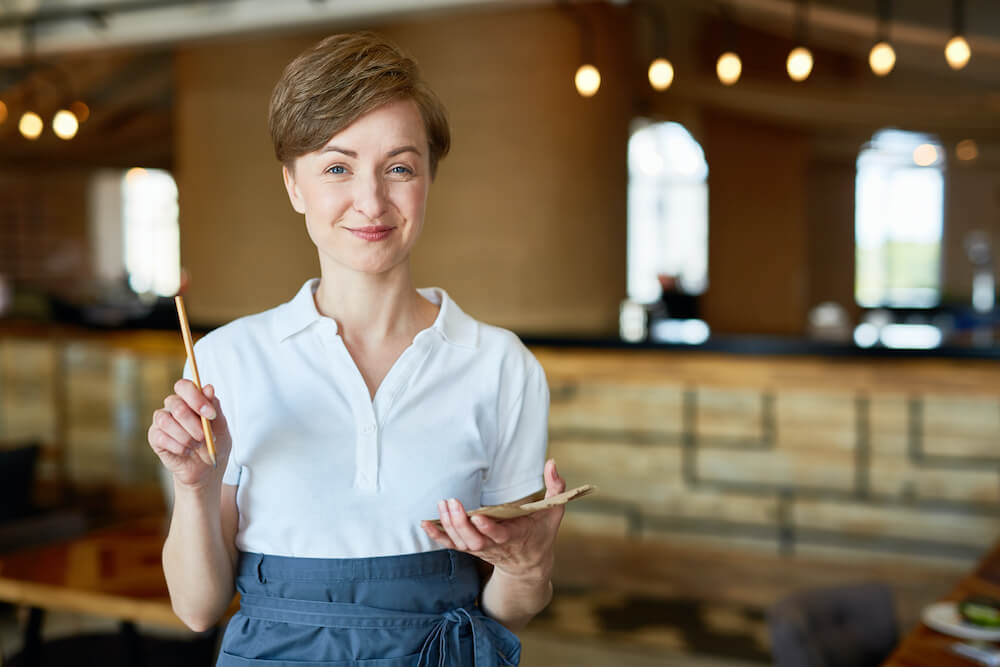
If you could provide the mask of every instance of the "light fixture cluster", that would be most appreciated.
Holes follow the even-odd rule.
[[[869,67],[876,76],[883,77],[891,73],[896,65],[896,54],[888,35],[891,18],[891,0],[878,0],[878,15],[875,42],[871,48],[868,57]],[[953,70],[960,70],[967,65],[971,57],[971,49],[965,36],[965,0],[952,0],[952,36],[945,46],[944,51],[946,61]],[[786,65],[789,77],[794,81],[804,81],[812,71],[813,57],[808,48],[800,45],[792,49],[787,58]],[[805,43],[807,0],[798,0],[796,22],[796,41],[800,44]]]
[[[89,118],[90,112],[88,105],[78,99],[67,105],[63,105],[52,116],[50,124],[53,133],[59,138],[67,141],[73,139],[79,131],[79,126]],[[33,141],[39,139],[45,130],[45,123],[39,112],[35,110],[30,97],[26,108],[20,116],[18,123],[18,130],[24,138]],[[0,124],[6,121],[8,114],[8,109],[6,104],[0,99]]]
[[[797,0],[795,12],[795,47],[790,50],[786,59],[786,71],[791,81],[802,82],[808,79],[813,70],[814,58],[808,44],[807,26],[808,0]],[[876,76],[883,77],[891,73],[896,65],[896,54],[889,38],[889,27],[891,20],[891,0],[876,0],[878,13],[875,42],[869,51],[868,60],[870,68]],[[585,17],[578,10],[572,13],[580,28],[584,64],[578,68],[575,78],[576,89],[582,97],[592,97],[600,88],[600,74],[593,62],[593,32]],[[959,70],[967,65],[971,57],[971,49],[965,35],[965,0],[952,0],[952,35],[944,48],[945,59],[952,69]],[[716,62],[716,74],[722,85],[731,86],[738,82],[742,73],[742,59],[732,47],[721,53]],[[666,57],[657,54],[648,67],[648,81],[654,90],[663,91],[669,88],[674,78],[674,67]],[[648,13],[654,25],[654,37],[665,35],[664,20],[649,2],[638,2],[633,5]],[[729,17],[723,17],[727,35],[724,43],[732,45],[734,27]],[[660,54],[666,50],[658,45],[654,48]],[[566,2],[563,7],[572,10],[570,3]]]
[[[892,72],[896,63],[896,54],[889,38],[889,27],[891,19],[891,0],[878,0],[878,22],[875,42],[869,52],[869,66],[874,74],[881,77],[886,76]],[[965,0],[952,0],[952,8],[951,37],[944,47],[945,60],[953,70],[959,70],[965,67],[971,58],[971,49],[965,35]]]
[[[45,123],[40,113],[35,110],[37,83],[44,80],[54,88],[61,102],[60,107],[53,115],[50,123],[54,134],[59,138],[68,141],[75,137],[81,124],[89,118],[90,108],[72,94],[69,78],[63,70],[54,65],[43,66],[36,63],[34,57],[35,24],[29,21],[24,27],[23,39],[24,49],[24,61],[23,72],[28,92],[24,103],[25,109],[20,116],[17,129],[26,140],[35,141],[43,134]],[[0,124],[4,123],[8,116],[7,104],[0,99]]]
[[[581,62],[585,63],[579,66],[574,76],[574,84],[579,95],[586,98],[592,97],[599,91],[602,76],[594,63],[594,31],[582,9],[567,0],[562,0],[561,6],[577,24],[580,37]],[[665,18],[655,5],[645,1],[635,2],[634,7],[646,14],[652,26],[652,48],[654,55],[647,68],[647,76],[650,86],[657,91],[665,91],[670,87],[674,79],[674,65],[665,55],[667,49],[665,44],[667,32]]]

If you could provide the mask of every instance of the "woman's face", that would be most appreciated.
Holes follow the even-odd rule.
[[[333,262],[343,268],[366,273],[384,273],[405,262],[422,228],[429,186],[431,181],[426,131],[419,109],[412,100],[401,100],[386,104],[362,116],[331,138],[323,148],[297,158],[292,168],[283,168],[284,180],[293,208],[304,215],[308,232],[320,255],[321,267]]]

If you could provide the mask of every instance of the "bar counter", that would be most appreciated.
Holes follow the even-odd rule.
[[[1000,535],[1000,368],[995,350],[944,349],[919,352],[861,348],[768,338],[717,337],[700,346],[623,343],[614,339],[524,338],[546,370],[551,395],[549,449],[569,483],[595,483],[601,493],[580,500],[566,517],[566,530],[611,539],[661,540],[797,559],[815,557],[965,572]],[[78,480],[125,480],[136,485],[157,485],[158,465],[144,441],[149,418],[181,373],[185,353],[178,331],[115,331],[0,322],[0,440],[37,440],[48,445],[43,473]]]

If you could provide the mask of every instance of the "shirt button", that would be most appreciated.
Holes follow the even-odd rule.
[[[363,433],[367,434],[371,434],[375,432],[376,430],[376,425],[374,424],[367,424],[363,429]]]

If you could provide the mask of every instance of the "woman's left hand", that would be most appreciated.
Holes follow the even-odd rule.
[[[427,520],[422,523],[423,529],[435,542],[445,548],[469,553],[491,564],[502,573],[511,577],[547,580],[551,574],[554,558],[554,543],[565,509],[561,506],[536,512],[529,515],[500,522],[481,515],[468,517],[465,509],[457,499],[439,502],[440,518],[443,530]],[[554,460],[549,460],[544,467],[546,498],[565,492],[566,483],[558,474]]]

